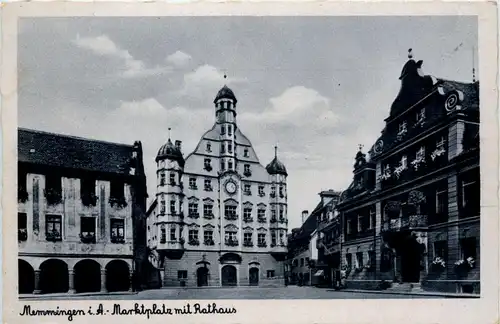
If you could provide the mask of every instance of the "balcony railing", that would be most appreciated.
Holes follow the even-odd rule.
[[[427,215],[411,215],[403,217],[390,219],[384,221],[382,230],[386,231],[397,231],[424,228],[428,227],[428,219]]]

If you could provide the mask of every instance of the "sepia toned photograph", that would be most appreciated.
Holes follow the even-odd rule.
[[[488,274],[484,264],[494,250],[485,249],[485,213],[496,215],[497,201],[485,203],[485,178],[499,173],[485,173],[484,152],[495,153],[494,138],[484,132],[498,126],[491,117],[498,107],[484,104],[484,84],[490,91],[491,73],[483,66],[479,15],[294,15],[258,16],[210,15],[130,16],[118,14],[114,16],[99,15],[65,16],[19,16],[16,21],[16,103],[12,160],[8,173],[15,174],[17,221],[12,207],[9,234],[17,225],[17,239],[8,250],[16,264],[9,264],[17,315],[24,320],[88,321],[91,315],[134,315],[162,320],[160,315],[187,314],[252,314],[236,301],[283,301],[291,311],[305,312],[315,307],[332,308],[334,303],[376,300],[384,303],[393,300],[427,302],[459,299],[465,304],[484,301]],[[299,300],[309,300],[311,306],[302,308]]]

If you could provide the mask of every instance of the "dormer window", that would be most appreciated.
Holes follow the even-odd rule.
[[[209,141],[206,145],[206,151],[208,152],[212,152],[211,148],[211,144]]]
[[[250,165],[249,164],[245,164],[244,167],[244,175],[248,177],[252,175],[250,168]]]
[[[245,148],[244,151],[244,157],[249,157],[249,152],[248,148]]]
[[[418,124],[418,122],[422,122],[425,118],[425,108],[422,108],[417,114],[416,118],[417,122]]]

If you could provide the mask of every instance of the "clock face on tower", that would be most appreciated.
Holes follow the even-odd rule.
[[[236,191],[236,183],[234,181],[230,180],[226,182],[225,186],[226,192],[230,194],[234,194]]]

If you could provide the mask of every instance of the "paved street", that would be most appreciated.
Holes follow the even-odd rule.
[[[409,296],[397,294],[377,293],[368,293],[337,291],[322,288],[289,286],[290,287],[272,288],[238,287],[232,288],[213,288],[191,289],[163,289],[143,291],[137,294],[121,295],[73,296],[70,299],[83,300],[138,300],[201,299],[303,299],[358,299],[421,298],[439,298],[441,297],[418,296]],[[43,296],[43,299],[49,300],[64,299],[59,296]]]

